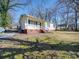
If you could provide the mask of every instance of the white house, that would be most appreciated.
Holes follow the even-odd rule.
[[[20,28],[23,32],[28,33],[35,33],[48,31],[53,30],[55,30],[55,28],[52,22],[48,22],[44,20],[42,20],[38,18],[31,16],[25,15],[21,15],[19,22]]]

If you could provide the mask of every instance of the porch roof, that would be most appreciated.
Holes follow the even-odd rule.
[[[26,18],[24,20],[28,19],[34,22],[37,22],[42,23],[47,22],[45,20],[41,19],[28,15],[22,15],[20,16]],[[22,21],[22,18],[21,19]]]

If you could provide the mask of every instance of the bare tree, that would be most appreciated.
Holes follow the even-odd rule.
[[[63,18],[64,21],[62,22],[66,24],[65,30],[66,28],[68,30],[69,27],[71,27],[73,26],[70,26],[70,23],[72,24],[72,23],[75,25],[74,28],[75,28],[75,31],[77,31],[77,27],[78,17],[78,8],[79,4],[78,1],[74,0],[58,0],[57,3],[57,7],[58,5],[57,10],[59,11],[59,15],[63,16],[59,18],[63,19],[61,18]],[[73,19],[71,20],[73,21],[73,22],[69,22],[71,21],[69,20]],[[74,21],[73,20],[75,20],[75,22],[75,24],[73,23],[74,22]],[[72,14],[72,15],[71,16],[71,14]],[[74,17],[75,18],[73,18],[73,17]]]
[[[31,6],[32,9],[29,14],[33,16],[37,17],[44,20],[49,21],[51,20],[51,14],[52,16],[51,11],[51,9],[50,8],[46,8],[45,5],[46,4],[46,0],[40,0],[40,4],[39,2],[36,7]]]

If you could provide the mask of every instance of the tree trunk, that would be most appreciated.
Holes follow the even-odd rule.
[[[77,31],[77,11],[75,7],[75,31]]]

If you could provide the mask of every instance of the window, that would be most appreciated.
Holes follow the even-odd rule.
[[[41,27],[41,22],[40,25]]]
[[[36,21],[36,26],[38,24]]]
[[[28,24],[32,23],[30,22],[32,21],[28,20]]]

